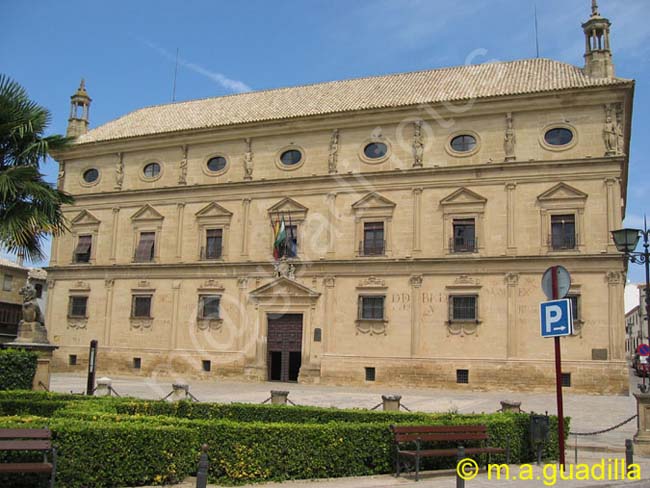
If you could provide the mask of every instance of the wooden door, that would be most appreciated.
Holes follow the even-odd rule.
[[[267,352],[268,381],[297,381],[301,364],[302,338],[302,314],[268,314]]]

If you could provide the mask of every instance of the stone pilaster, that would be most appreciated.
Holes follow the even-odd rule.
[[[113,302],[114,286],[114,279],[105,279],[105,291],[106,295],[105,300],[104,323],[104,336],[103,341],[106,346],[110,348],[111,342],[111,331]]]
[[[178,260],[182,262],[182,254],[183,232],[183,223],[184,215],[185,203],[182,202],[177,204],[177,220],[176,243],[176,256]]]
[[[242,238],[241,257],[248,257],[249,225],[249,216],[251,200],[250,198],[244,198],[242,201]]]
[[[624,306],[623,302],[624,292],[624,273],[616,271],[611,271],[606,273],[606,280],[608,284],[608,293],[609,297],[608,302],[609,340],[609,358],[612,360],[624,360]]]
[[[519,274],[515,273],[507,273],[505,277],[505,281],[507,288],[507,349],[506,354],[507,358],[513,358],[518,356],[518,341],[517,318],[517,299],[519,278]]]
[[[327,236],[328,242],[327,253],[331,255],[335,254],[336,250],[336,199],[337,195],[335,192],[327,193]]]
[[[617,206],[617,187],[619,180],[616,178],[606,178],[604,182],[606,189],[607,215],[607,226],[604,238],[605,238],[607,244],[606,249],[611,252],[616,252],[616,248],[611,237],[610,231],[618,229],[620,226],[620,217],[618,217]]]
[[[324,293],[325,309],[322,334],[322,350],[324,354],[331,352],[334,348],[334,338],[332,334],[332,325],[335,319],[334,312],[335,290],[335,286],[336,278],[333,276],[326,276],[324,279]]]
[[[505,187],[507,195],[506,203],[507,223],[507,255],[515,255],[517,251],[516,242],[516,233],[515,228],[516,224],[515,215],[516,209],[515,194],[517,183],[507,183]]]
[[[113,214],[112,219],[112,226],[111,245],[110,260],[114,262],[116,260],[118,229],[120,207],[113,207],[112,210]]]
[[[179,301],[182,282],[179,280],[172,281],[172,309],[171,324],[169,334],[170,349],[173,351],[177,349],[179,340],[180,331],[179,314],[180,310]]]
[[[410,351],[411,357],[415,357],[419,355],[419,349],[421,330],[421,307],[420,305],[421,295],[420,291],[423,279],[421,275],[410,276],[409,283],[411,290],[411,344]]]
[[[241,351],[245,349],[245,341],[246,337],[245,332],[248,326],[247,322],[246,307],[247,300],[246,299],[246,291],[248,283],[248,278],[241,277],[237,279],[238,291],[238,302],[237,306],[238,310],[238,328],[236,334],[236,349]]]
[[[423,188],[415,188],[412,190],[413,198],[413,234],[412,251],[413,255],[421,253],[421,236],[422,232],[421,217],[421,204]]]

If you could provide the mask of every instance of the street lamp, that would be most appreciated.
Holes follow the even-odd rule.
[[[633,263],[645,265],[645,293],[644,291],[646,313],[645,315],[646,321],[650,320],[650,256],[649,247],[650,233],[644,220],[644,230],[626,228],[617,230],[611,232],[613,240],[618,251],[623,253],[624,259]],[[644,369],[643,384],[638,386],[643,394],[650,389],[646,382],[648,363]],[[643,244],[644,250],[640,252],[635,251],[641,237],[643,237]],[[641,325],[641,340],[643,343],[643,322]]]

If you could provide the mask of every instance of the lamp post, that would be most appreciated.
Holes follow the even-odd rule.
[[[644,218],[644,230],[626,228],[610,232],[618,251],[623,253],[625,261],[629,261],[633,263],[645,265],[645,320],[650,321],[650,255],[649,248],[650,233]],[[642,393],[646,393],[650,388],[646,383],[648,363],[644,369],[643,384],[638,386]],[[639,252],[635,251],[641,237],[643,237],[643,246],[644,250]],[[643,323],[641,323],[641,340],[643,343]]]

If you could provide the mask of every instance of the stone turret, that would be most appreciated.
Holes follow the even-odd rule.
[[[615,76],[611,50],[610,37],[610,31],[611,23],[608,19],[601,16],[598,7],[597,0],[592,0],[592,13],[590,19],[582,25],[585,35],[586,47],[585,56],[585,72],[590,76],[596,78],[611,78]]]
[[[82,79],[79,87],[75,93],[71,96],[71,107],[68,126],[66,133],[66,137],[76,137],[85,133],[88,131],[89,121],[89,110],[91,99],[86,91],[84,78]]]

